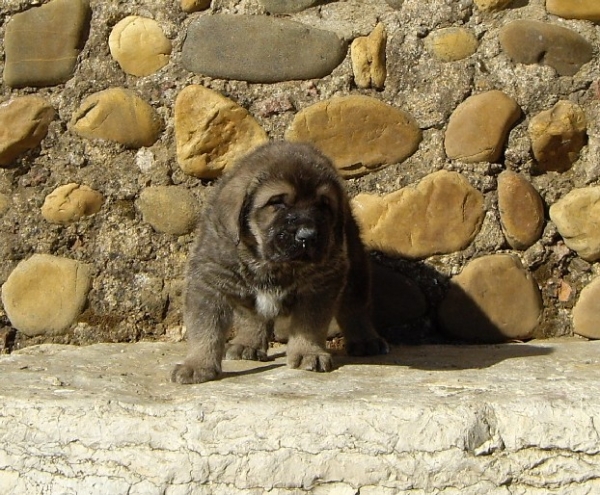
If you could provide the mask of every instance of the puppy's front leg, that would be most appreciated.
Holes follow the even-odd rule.
[[[184,311],[184,323],[186,327],[189,350],[184,363],[176,365],[171,375],[171,380],[180,384],[201,383],[215,379],[221,372],[221,363],[224,351],[226,334],[232,324],[233,312],[230,306],[220,296],[211,294],[201,287],[197,287],[192,283],[188,288],[186,295]]]
[[[233,325],[235,332],[234,338],[227,344],[226,348],[225,359],[232,360],[243,360],[266,361],[269,359],[267,354],[269,343],[273,336],[273,320],[267,320],[249,309],[239,308],[234,313],[234,321]]]
[[[289,367],[311,371],[324,372],[330,371],[333,367],[333,360],[326,347],[327,332],[333,315],[336,299],[329,294],[320,293],[302,297],[297,302],[292,313],[286,354]]]

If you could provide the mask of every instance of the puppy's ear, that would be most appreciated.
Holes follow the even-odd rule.
[[[250,193],[252,179],[245,174],[238,173],[231,176],[223,182],[215,202],[219,209],[217,213],[220,222],[231,239],[238,245],[241,238],[245,237],[247,228],[247,217],[252,206],[252,196]]]

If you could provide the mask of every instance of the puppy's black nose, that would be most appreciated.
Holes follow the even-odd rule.
[[[317,230],[314,227],[302,226],[298,228],[295,234],[295,240],[303,244],[303,245],[309,242],[315,238],[317,234]]]

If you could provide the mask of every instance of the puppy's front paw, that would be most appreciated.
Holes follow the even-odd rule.
[[[225,359],[230,360],[242,360],[265,361],[269,360],[267,353],[263,350],[239,344],[229,344],[226,350]]]
[[[349,356],[365,356],[387,354],[389,351],[389,347],[386,341],[379,337],[368,339],[368,340],[352,342],[346,342],[346,351]]]
[[[171,381],[176,383],[185,384],[196,384],[214,380],[219,374],[219,370],[215,368],[209,368],[195,367],[189,364],[181,363],[176,365],[171,374]]]
[[[295,369],[300,369],[309,371],[324,372],[328,372],[332,370],[333,366],[333,361],[331,355],[325,351],[319,352],[311,352],[307,353],[295,352],[290,353],[288,350],[287,359],[288,366]]]

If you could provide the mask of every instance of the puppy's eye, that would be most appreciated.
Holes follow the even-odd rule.
[[[278,194],[280,195],[275,195],[269,198],[269,199],[265,205],[266,206],[271,206],[277,208],[283,208],[287,206],[286,199],[286,195],[284,194]]]
[[[320,195],[319,200],[320,206],[326,208],[333,209],[333,200],[330,196],[326,195]]]

